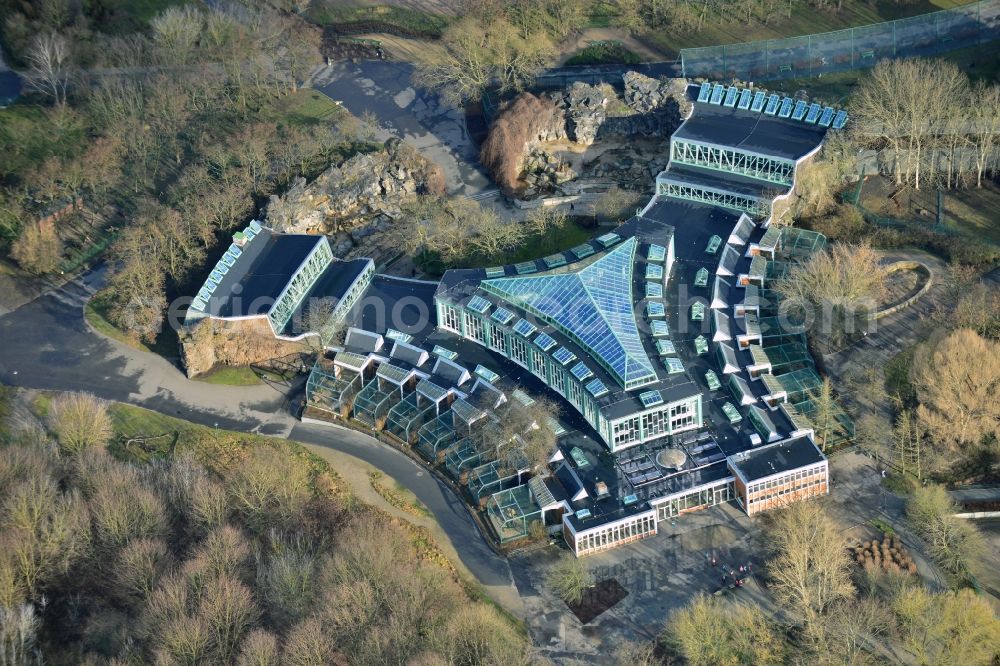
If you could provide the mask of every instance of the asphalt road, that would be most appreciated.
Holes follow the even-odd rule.
[[[289,399],[296,389],[285,386],[228,387],[187,380],[180,370],[162,357],[129,348],[93,332],[83,320],[83,305],[104,283],[104,270],[99,266],[60,288],[47,293],[0,318],[0,383],[25,388],[90,392],[102,398],[133,404],[204,425],[289,438],[297,441],[329,447],[361,459],[388,474],[408,488],[430,510],[469,570],[485,587],[514,587],[508,560],[495,554],[486,544],[464,505],[447,487],[403,453],[354,430],[302,424],[291,416]],[[423,284],[387,281],[386,291],[397,289],[406,296],[429,289]]]

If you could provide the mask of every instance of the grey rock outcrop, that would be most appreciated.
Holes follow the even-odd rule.
[[[671,79],[663,80],[655,79],[634,71],[623,74],[624,88],[624,102],[637,113],[644,114],[656,111],[671,101],[676,102],[681,117],[686,116],[690,108],[690,103],[684,93],[686,84],[685,79]]]
[[[349,232],[337,235],[337,249],[348,247],[348,243],[358,241],[400,215],[401,204],[408,198],[429,188],[434,167],[397,139],[389,139],[381,151],[356,155],[341,164],[331,166],[310,183],[297,177],[283,196],[272,195],[266,207],[265,216],[270,227],[288,233],[326,233]]]
[[[566,94],[566,121],[570,137],[576,142],[583,145],[592,145],[596,139],[599,130],[607,118],[608,96],[602,87],[576,82],[569,89]]]

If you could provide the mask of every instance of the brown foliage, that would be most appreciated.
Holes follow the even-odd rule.
[[[39,275],[52,272],[57,269],[62,256],[63,248],[62,242],[57,235],[53,221],[47,219],[25,226],[20,235],[11,246],[11,257],[25,270],[31,273]]]
[[[71,455],[75,455],[86,449],[103,447],[109,440],[112,434],[112,422],[105,402],[90,394],[78,393],[66,393],[58,396],[52,402],[49,415],[50,428],[55,433],[62,452]]]
[[[481,149],[480,160],[488,169],[498,184],[509,194],[514,192],[517,188],[522,169],[523,158],[531,143],[536,142],[539,131],[544,127],[552,125],[555,118],[562,113],[553,102],[526,92],[517,96],[499,115]]]

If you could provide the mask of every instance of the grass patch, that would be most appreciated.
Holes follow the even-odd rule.
[[[765,84],[787,92],[803,89],[808,91],[810,95],[831,105],[843,105],[855,89],[862,78],[868,75],[868,69],[857,69],[843,72],[830,73],[815,77],[792,78]],[[973,80],[992,82],[1000,80],[1000,42],[994,41],[984,45],[960,49],[936,56],[937,59],[953,62],[959,67]],[[995,232],[1000,234],[1000,229]]]
[[[705,20],[703,28],[696,32],[680,32],[672,30],[653,30],[642,36],[644,40],[664,51],[679,53],[680,49],[738,43],[813,34],[904,18],[967,4],[974,0],[923,0],[911,3],[900,3],[888,0],[878,0],[874,3],[846,0],[840,11],[831,10],[823,11],[807,5],[793,5],[790,14],[786,11],[775,12],[771,21],[766,26],[758,21],[747,24],[744,17],[738,17],[731,13],[724,16],[711,15]]]
[[[195,380],[210,384],[237,386],[246,386],[259,385],[262,383],[261,379],[255,371],[249,367],[219,366],[211,371],[194,378]]]
[[[11,176],[25,174],[36,168],[49,157],[72,157],[80,153],[88,142],[86,126],[73,111],[63,111],[27,104],[15,104],[0,110],[0,154],[3,158],[0,162],[0,180]]]
[[[471,255],[455,262],[454,266],[465,268],[480,268],[510,264],[539,259],[552,254],[570,249],[587,241],[594,236],[593,217],[569,218],[563,225],[550,229],[544,234],[534,234],[529,236],[516,248],[491,256],[485,256],[478,254]],[[452,266],[444,264],[435,253],[422,253],[415,258],[418,267],[428,276],[440,276],[444,271]]]
[[[345,6],[336,0],[327,0],[311,7],[306,13],[307,18],[321,26],[331,26],[338,32],[344,34],[360,34],[372,32],[383,32],[405,36],[439,38],[450,22],[449,17],[440,14],[394,5],[354,6]]]
[[[266,113],[278,121],[286,122],[291,125],[314,125],[322,123],[335,123],[342,119],[348,113],[345,109],[325,95],[312,89],[302,88],[293,94],[277,99]]]
[[[916,395],[915,388],[911,382],[909,373],[912,366],[916,347],[914,346],[903,350],[896,354],[885,366],[885,383],[886,389],[891,396],[899,396],[903,403],[904,407],[916,405]]]
[[[419,501],[413,493],[394,480],[391,487],[382,481],[384,475],[376,470],[369,472],[369,481],[372,489],[390,505],[413,516],[430,518],[432,515],[423,503]]]
[[[634,64],[642,63],[642,58],[625,47],[620,41],[600,41],[592,43],[575,54],[563,64],[568,65]]]

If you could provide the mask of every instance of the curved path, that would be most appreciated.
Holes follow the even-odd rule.
[[[276,436],[334,449],[361,459],[402,483],[431,511],[464,565],[497,601],[520,617],[521,606],[507,560],[493,552],[483,539],[464,504],[445,485],[403,453],[361,433],[346,429],[302,424],[290,415],[289,387],[268,385],[245,387],[220,386],[188,380],[179,369],[163,358],[107,339],[92,331],[83,318],[83,305],[104,283],[104,269],[100,267],[0,317],[0,383],[34,389],[86,391],[106,399],[130,403],[200,424],[234,430]]]

